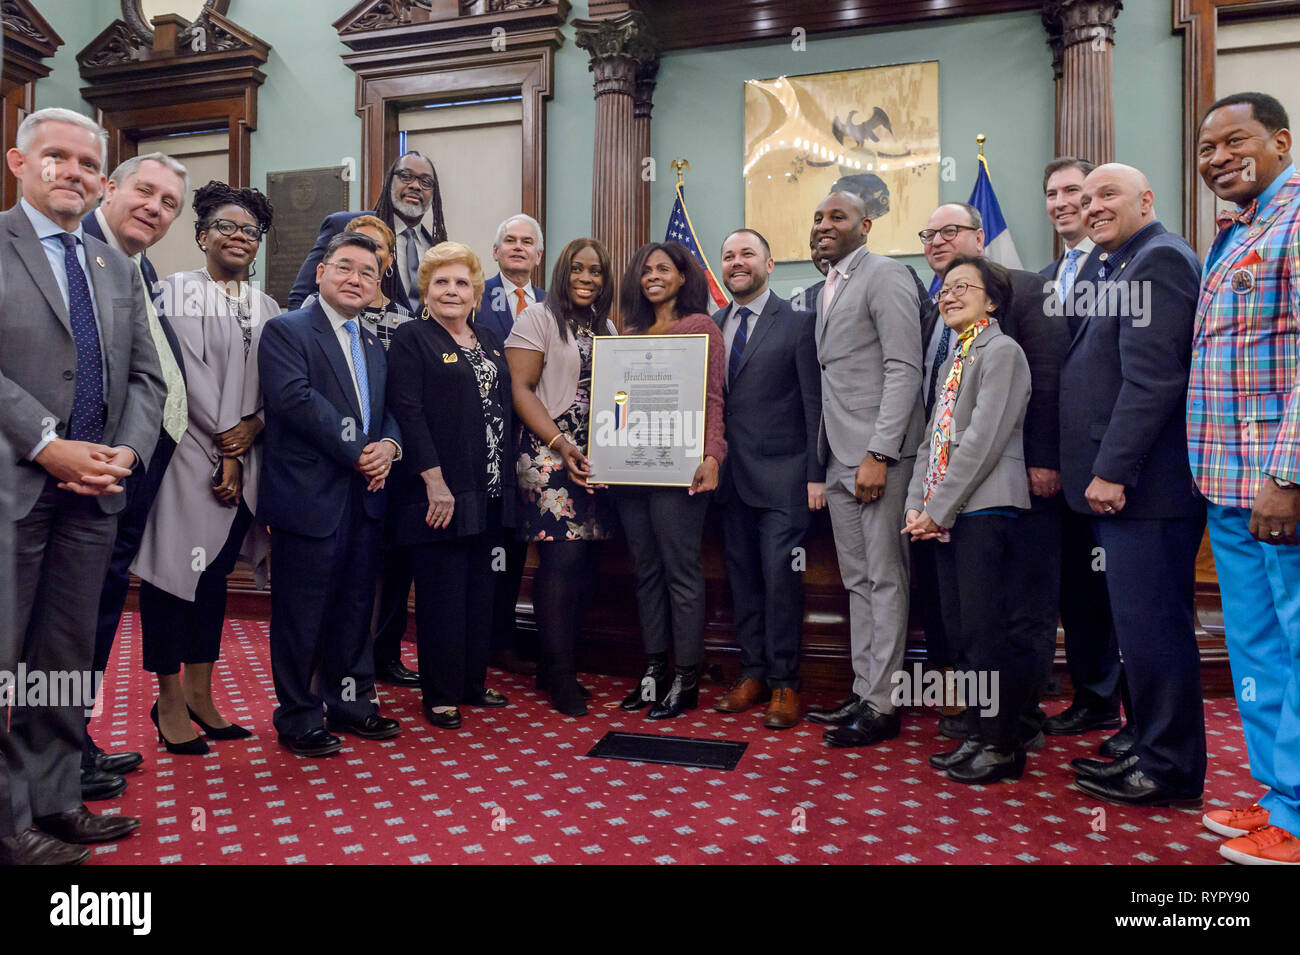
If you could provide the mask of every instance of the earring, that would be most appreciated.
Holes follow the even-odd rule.
[[[207,249],[206,245],[200,244],[200,248],[205,254],[207,250]]]
[[[423,320],[427,320],[431,318],[427,305],[425,305],[422,309],[420,317]]]
[[[394,273],[393,265],[391,263],[387,269],[386,268],[385,275],[387,277],[392,277]]]

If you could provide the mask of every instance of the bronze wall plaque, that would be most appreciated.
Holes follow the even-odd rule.
[[[322,222],[329,214],[348,209],[349,180],[352,174],[346,166],[271,172],[267,173],[267,195],[274,208],[273,226],[268,237],[266,293],[284,308],[288,308],[289,293],[300,268],[315,243]]]

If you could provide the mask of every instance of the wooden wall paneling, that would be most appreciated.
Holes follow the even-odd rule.
[[[51,67],[44,63],[64,42],[28,0],[1,0],[0,15],[3,21],[3,67],[0,73],[0,131],[4,152],[14,146],[18,127],[25,116],[35,109],[35,82],[51,73]],[[3,172],[3,185],[0,189],[0,200],[6,210],[18,200],[18,183],[6,167]]]

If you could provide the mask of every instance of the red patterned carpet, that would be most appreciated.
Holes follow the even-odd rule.
[[[141,670],[138,617],[127,614],[106,680],[105,708],[91,731],[108,750],[136,749],[147,754],[124,796],[91,808],[141,816],[143,827],[126,841],[96,848],[92,864],[450,863],[866,863],[1219,864],[1218,838],[1201,829],[1198,812],[1127,809],[1098,803],[1069,788],[1068,760],[1091,753],[1104,734],[1050,739],[1021,781],[977,788],[951,782],[927,765],[926,756],[955,745],[936,737],[934,712],[909,712],[900,739],[867,750],[826,749],[812,723],[779,734],[762,728],[761,708],[734,718],[708,710],[720,688],[707,686],[700,710],[664,725],[616,709],[629,681],[599,676],[583,677],[596,696],[590,716],[577,721],[556,715],[525,679],[493,672],[488,682],[512,698],[508,709],[465,711],[461,731],[435,730],[421,718],[418,691],[382,688],[383,712],[404,724],[396,740],[370,743],[346,736],[343,753],[322,759],[296,758],[277,744],[270,720],[274,697],[264,622],[229,621],[216,680],[219,705],[228,717],[257,731],[254,740],[214,744],[206,757],[170,756],[157,742],[147,713],[154,696],[152,678]],[[597,739],[612,730],[739,740],[750,744],[736,771],[722,772],[584,758]],[[1210,753],[1207,805],[1250,803],[1259,795],[1248,773],[1241,730],[1232,700],[1207,700]]]

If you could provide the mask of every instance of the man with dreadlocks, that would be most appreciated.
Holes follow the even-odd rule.
[[[317,240],[299,272],[289,296],[289,308],[299,309],[307,296],[317,291],[316,270],[331,239],[343,230],[352,219],[359,215],[373,214],[392,229],[396,237],[395,255],[390,273],[381,277],[381,287],[387,297],[409,305],[413,315],[419,315],[421,310],[416,280],[420,259],[427,250],[448,238],[443,216],[443,209],[437,175],[432,160],[418,152],[410,151],[400,156],[390,167],[383,181],[375,209],[356,213],[344,211],[332,214],[324,220]]]

